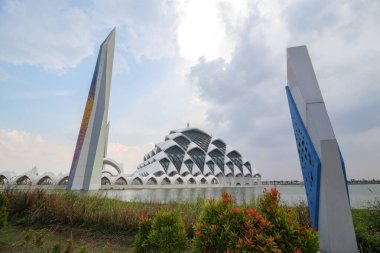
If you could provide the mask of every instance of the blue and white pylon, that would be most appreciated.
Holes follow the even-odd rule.
[[[287,73],[288,85],[286,89],[293,126],[305,187],[312,225],[319,232],[320,248],[321,252],[357,252],[357,246],[353,224],[346,181],[345,166],[339,148],[324,102],[308,52],[306,46],[287,48]]]

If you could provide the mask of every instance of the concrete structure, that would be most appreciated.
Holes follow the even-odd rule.
[[[101,171],[103,167],[103,162],[106,152],[108,137],[109,125],[107,121],[110,90],[114,52],[115,36],[115,28],[113,30],[102,44],[101,44],[95,69],[87,101],[84,112],[70,171],[67,189],[84,190],[99,189],[101,185]]]
[[[257,169],[237,151],[220,139],[213,137],[200,129],[188,128],[172,131],[165,137],[165,141],[155,145],[155,148],[144,156],[144,160],[137,168],[134,177],[143,183],[148,184],[213,184],[236,185],[248,185],[259,184],[261,180],[261,176]]]
[[[0,173],[0,185],[66,185],[68,178],[68,174],[63,174],[55,175],[54,173],[48,172],[41,174],[38,171],[37,167],[33,167],[32,169],[22,174],[18,175],[14,174],[14,172],[9,171],[5,171]]]
[[[313,227],[319,230],[320,242],[320,250],[324,252],[357,252],[357,246],[352,219],[348,193],[346,182],[345,167],[339,148],[324,102],[306,46],[287,48],[287,73],[288,85],[286,89],[301,167],[304,179],[309,209]]]

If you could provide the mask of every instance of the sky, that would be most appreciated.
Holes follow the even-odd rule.
[[[286,47],[307,45],[331,121],[345,161],[348,179],[380,178],[379,158],[380,134],[380,2],[375,0],[339,1],[274,0],[270,1],[236,0],[160,0],[144,1],[123,0],[101,1],[0,0],[0,171],[10,170],[20,174],[36,166],[40,172],[68,173],[71,163],[87,96],[95,65],[100,44],[112,29],[116,26],[116,42],[109,110],[110,126],[108,156],[122,164],[126,173],[133,172],[146,154],[172,130],[186,127],[187,123],[224,140],[236,149],[260,171],[264,180],[285,180],[302,178],[285,90],[286,82]]]

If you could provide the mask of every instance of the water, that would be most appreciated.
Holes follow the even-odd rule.
[[[253,186],[247,187],[243,186],[239,187],[215,187],[187,188],[184,186],[178,188],[158,187],[152,188],[140,188],[120,190],[101,190],[100,193],[105,195],[110,198],[114,198],[126,201],[155,202],[165,203],[177,201],[181,202],[194,201],[199,196],[206,198],[219,198],[222,192],[228,192],[234,197],[239,204],[243,203],[247,203],[252,199],[262,194],[263,188],[270,189],[271,186]],[[350,195],[351,206],[354,208],[364,208],[368,207],[368,203],[373,203],[375,200],[380,201],[380,184],[364,184],[362,185],[349,185],[348,187]],[[298,203],[301,201],[306,201],[306,193],[303,185],[278,185],[277,187],[281,194],[281,199],[286,203],[290,205]]]

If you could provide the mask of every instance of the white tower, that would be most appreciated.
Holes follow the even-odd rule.
[[[80,190],[86,190],[99,189],[101,186],[101,172],[103,165],[103,159],[105,156],[108,137],[108,130],[109,126],[107,120],[112,71],[114,53],[115,35],[115,27],[102,44],[101,44],[95,69],[87,101],[85,108],[75,150],[68,181],[67,189]]]
[[[286,89],[301,166],[304,179],[311,219],[314,228],[318,229],[320,242],[320,250],[324,252],[342,253],[357,252],[357,247],[350,206],[344,164],[339,148],[324,102],[312,65],[306,46],[287,48],[287,73],[288,85]]]

